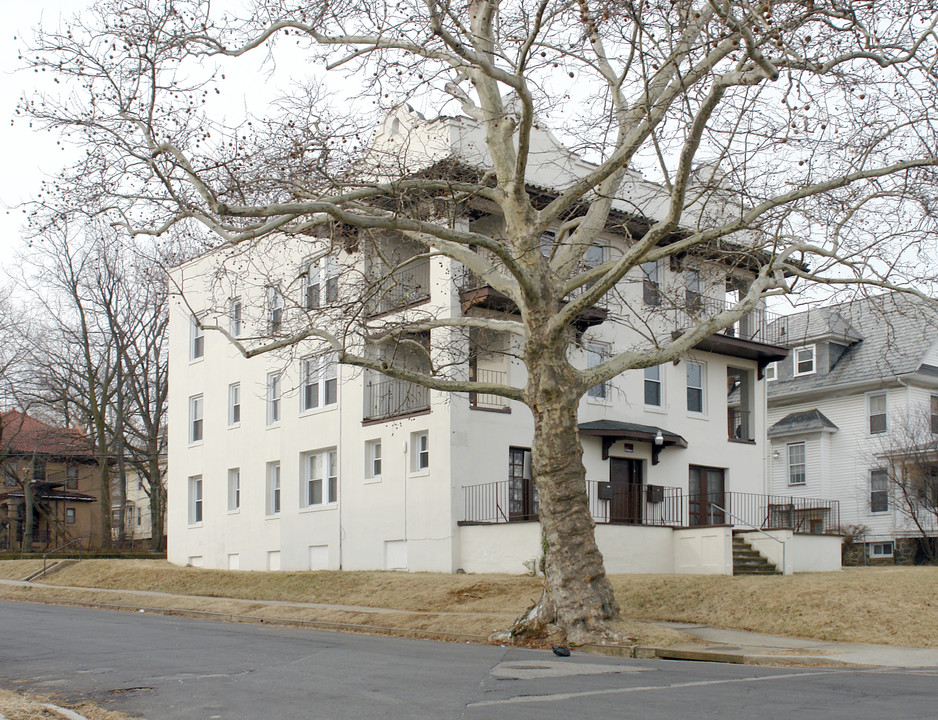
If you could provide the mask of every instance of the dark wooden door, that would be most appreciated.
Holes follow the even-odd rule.
[[[698,466],[689,466],[689,526],[705,526],[725,524],[725,478],[723,469]]]
[[[610,500],[609,517],[610,522],[615,523],[641,524],[642,520],[643,510],[641,461],[622,458],[610,458],[610,483],[612,487],[612,499]]]

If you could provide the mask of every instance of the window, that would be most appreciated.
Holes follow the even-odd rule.
[[[870,434],[881,434],[887,432],[887,398],[886,393],[878,393],[868,396],[868,425]]]
[[[702,413],[704,408],[704,393],[703,388],[704,372],[704,368],[703,364],[695,362],[686,362],[687,389],[687,409],[689,412]]]
[[[228,471],[228,512],[238,511],[240,508],[240,468],[230,468]]]
[[[271,425],[279,422],[281,418],[281,377],[279,373],[270,373],[267,378],[267,424]]]
[[[788,479],[789,485],[804,485],[806,481],[806,455],[804,442],[792,443],[787,445],[788,465]]]
[[[331,449],[304,454],[301,459],[305,474],[303,487],[305,492],[301,503],[307,507],[337,502],[337,453],[336,449]]]
[[[268,330],[272,333],[277,333],[281,331],[283,326],[283,297],[282,292],[279,287],[268,287]]]
[[[39,459],[34,459],[32,463],[32,480],[35,482],[44,482],[46,479],[46,464],[45,460]]]
[[[702,307],[702,282],[699,270],[692,268],[687,268],[684,273],[685,277],[685,300],[687,309],[691,311],[700,310]]]
[[[142,508],[137,506],[136,511],[136,525],[141,527],[142,523]]]
[[[418,472],[429,468],[429,458],[428,433],[424,431],[411,434],[411,464],[413,472]]]
[[[197,395],[190,398],[189,404],[190,412],[190,422],[189,443],[201,442],[203,438],[203,395]]]
[[[242,330],[242,304],[240,298],[231,299],[229,310],[229,332],[234,337],[240,337]]]
[[[642,275],[643,287],[643,303],[648,306],[657,306],[661,304],[660,273],[660,262],[656,260],[643,263],[640,266]]]
[[[931,432],[937,434],[938,434],[938,395],[931,395],[930,400],[930,416]]]
[[[191,476],[188,483],[189,489],[189,524],[193,525],[202,523],[203,517],[203,511],[202,476]]]
[[[66,524],[75,524],[76,520],[76,512],[75,508],[66,508],[65,513],[65,520]]]
[[[336,258],[332,256],[326,256],[310,264],[305,277],[304,304],[307,310],[314,309],[334,303],[337,299],[338,293],[338,270]]]
[[[879,469],[871,470],[870,477],[870,512],[874,513],[887,512],[889,504],[888,499],[888,474],[886,470]]]
[[[199,323],[196,317],[192,315],[191,319],[190,336],[190,359],[194,360],[204,357],[204,329]]]
[[[365,474],[366,478],[380,478],[382,471],[382,449],[381,440],[372,440],[365,443]]]
[[[605,360],[608,355],[608,345],[595,343],[587,346],[587,362],[589,369],[599,365]],[[603,382],[599,384],[591,387],[588,391],[588,397],[604,401],[607,397],[607,383]]]
[[[869,549],[869,558],[882,558],[893,557],[894,553],[893,542],[881,542],[879,543],[871,543],[868,545]]]
[[[778,365],[777,361],[769,363],[764,370],[764,378],[766,382],[769,382],[777,380],[777,371]]]
[[[645,367],[644,374],[644,404],[648,406],[662,407],[662,389],[661,366]]]
[[[805,375],[814,374],[816,369],[815,358],[815,346],[811,345],[806,347],[796,348],[794,352],[794,358],[793,375],[796,377]]]
[[[70,489],[73,490],[78,488],[78,465],[68,465],[66,468],[66,489]]]
[[[301,411],[306,411],[319,407],[337,403],[337,372],[335,354],[330,353],[305,359],[301,363],[301,376],[302,380],[301,397]]]
[[[266,491],[266,515],[270,516],[279,514],[281,510],[281,468],[279,462],[272,462],[267,464]]]
[[[241,420],[240,383],[234,383],[229,385],[228,400],[228,425],[231,426],[239,424]]]

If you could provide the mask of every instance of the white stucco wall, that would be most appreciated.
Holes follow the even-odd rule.
[[[681,574],[718,574],[733,575],[732,546],[732,530],[728,525],[703,528],[689,528],[674,531],[674,572]]]
[[[817,535],[795,534],[787,530],[769,530],[764,533],[756,532],[738,533],[755,549],[778,568],[782,569],[784,557],[784,574],[788,575],[797,572],[827,572],[841,569],[841,556],[842,535]]]

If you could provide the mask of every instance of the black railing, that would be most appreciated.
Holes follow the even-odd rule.
[[[430,262],[427,257],[408,264],[396,270],[386,277],[380,280],[372,313],[379,314],[392,311],[428,300],[430,296]]]
[[[680,488],[637,484],[587,481],[590,511],[595,523],[682,527],[683,492]]]
[[[367,380],[365,384],[363,420],[374,420],[409,414],[429,409],[430,405],[428,388],[410,382],[388,378]]]
[[[503,410],[509,408],[509,401],[505,398],[495,394],[471,392],[469,396],[471,407],[496,410]],[[470,366],[470,380],[485,383],[490,383],[503,385],[507,384],[508,372],[475,367]]]
[[[719,334],[760,343],[778,346],[785,345],[788,340],[788,318],[762,309],[753,309],[732,325],[720,331]],[[714,316],[732,307],[733,303],[699,294],[694,294],[692,298],[688,298],[685,306],[676,310],[676,324],[679,329],[686,329],[703,320]]]
[[[801,534],[820,534],[837,532],[840,525],[839,501],[793,496],[766,495],[750,493],[728,492],[729,493],[688,494],[688,525],[694,526],[721,525],[725,524],[769,530],[786,529]]]
[[[745,440],[750,441],[754,440],[753,429],[751,423],[752,415],[750,411],[737,408],[727,408],[728,434],[728,438],[732,439]]]

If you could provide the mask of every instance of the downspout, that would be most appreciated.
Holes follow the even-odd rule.
[[[342,398],[338,397],[340,384],[339,382],[341,375],[342,367],[338,362],[336,366],[337,400],[339,402],[338,443],[336,455],[337,459],[340,463],[340,468],[338,484],[338,544],[339,570],[342,571],[344,562],[343,553],[343,543],[344,527],[342,519],[342,514],[344,502],[344,492],[341,486],[345,475],[345,471],[344,464],[341,459],[344,446],[342,440],[343,418],[345,414],[344,404]]]

